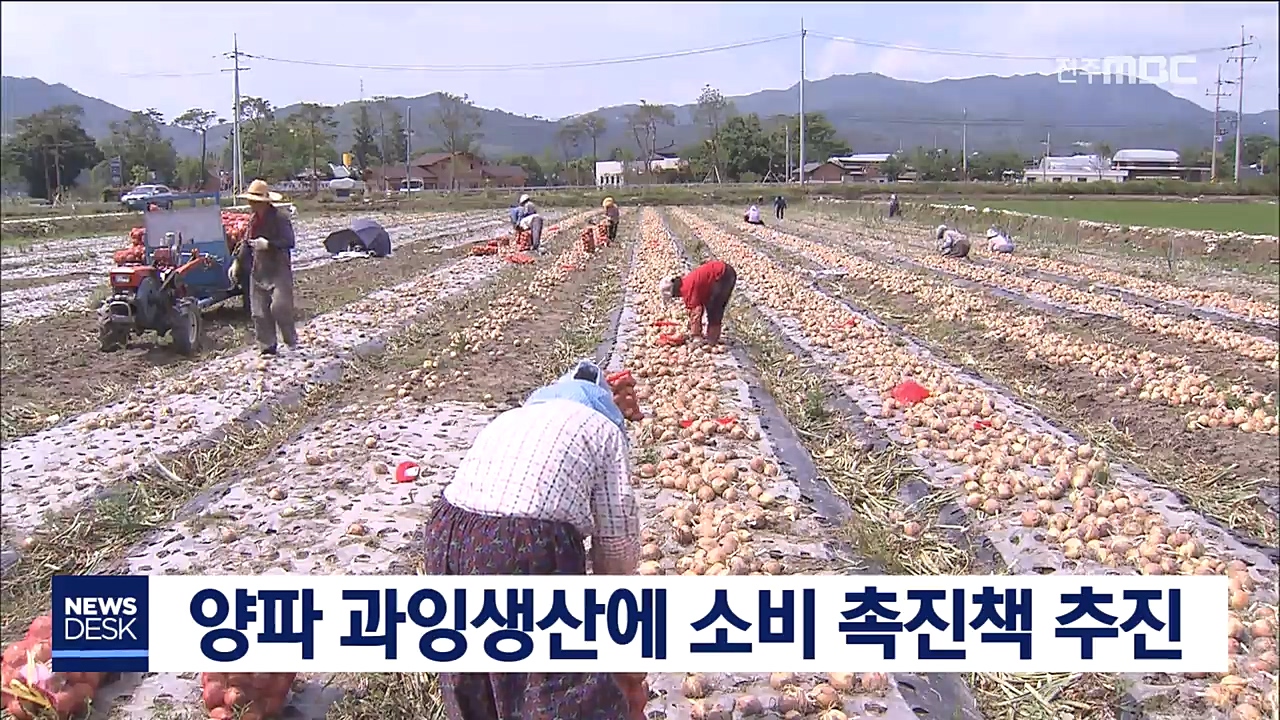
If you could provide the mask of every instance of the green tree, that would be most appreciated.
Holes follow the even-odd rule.
[[[201,150],[199,160],[199,175],[200,181],[194,185],[203,190],[208,176],[206,170],[207,146],[207,131],[215,124],[219,124],[225,121],[218,117],[216,112],[199,108],[191,108],[174,120],[173,125],[200,133],[201,143]]]
[[[591,139],[592,147],[592,151],[591,158],[593,163],[598,162],[598,141],[607,131],[608,125],[605,117],[596,113],[590,113],[581,117],[581,123],[586,136]]]
[[[26,181],[30,196],[52,200],[58,198],[63,190],[73,186],[81,172],[103,161],[103,154],[80,124],[84,109],[76,105],[59,105],[15,121],[15,134],[5,145],[4,164],[6,168],[15,167],[19,176]]]
[[[579,156],[577,151],[585,135],[585,128],[578,119],[570,119],[561,123],[557,129],[556,136],[556,141],[562,153],[566,169],[572,168],[574,172],[575,184],[581,184],[579,166],[570,162]]]
[[[393,106],[388,98],[381,96],[375,99],[379,118],[378,144],[381,151],[381,156],[385,164],[399,164],[404,162],[407,148],[403,118],[400,112]]]
[[[833,156],[848,155],[851,151],[850,145],[840,138],[835,128],[821,112],[805,113],[805,144],[806,162],[821,162]]]
[[[332,159],[335,153],[332,144],[336,137],[335,128],[339,125],[333,117],[334,108],[314,103],[302,103],[300,107],[289,116],[289,128],[299,140],[305,143],[306,153],[311,179],[311,193],[317,193],[319,159]]]
[[[1024,165],[1022,156],[1015,152],[998,152],[994,153],[978,152],[972,155],[969,161],[969,178],[996,182],[1002,180],[1006,171],[1021,171]]]
[[[268,164],[273,163],[278,167],[283,159],[282,154],[273,146],[278,134],[275,111],[270,102],[264,99],[251,96],[241,97],[240,124],[243,170],[247,176],[265,178]],[[232,142],[224,152],[224,165],[232,165]]]
[[[175,185],[190,190],[198,190],[203,188],[207,177],[204,164],[199,158],[189,157],[183,157],[177,163],[175,178]]]
[[[1266,135],[1254,134],[1242,137],[1242,167],[1248,167],[1259,165],[1264,168],[1268,165],[1265,161],[1269,153],[1277,144],[1276,140]],[[1219,172],[1220,176],[1234,178],[1235,150],[1234,138],[1230,138],[1223,144],[1223,165]]]
[[[1091,143],[1093,152],[1097,155],[1099,160],[1098,169],[1098,178],[1102,179],[1103,170],[1109,167],[1109,163],[1114,154],[1113,150],[1109,143],[1102,141]]]
[[[535,186],[546,185],[546,178],[544,174],[542,165],[537,158],[531,155],[524,154],[508,157],[502,160],[503,164],[518,166],[522,168],[526,173],[527,178],[526,181],[528,185]]]
[[[895,154],[891,154],[887,160],[881,166],[881,173],[891,182],[896,182],[901,175],[905,172],[905,165],[899,155]]]
[[[1267,174],[1276,174],[1280,165],[1280,144],[1273,144],[1266,152],[1261,160],[1262,171]]]
[[[557,186],[566,184],[564,177],[565,168],[563,163],[557,158],[551,148],[547,148],[539,162],[544,175],[545,184],[549,186]]]
[[[353,143],[350,151],[354,155],[357,167],[364,169],[368,167],[368,162],[375,158],[381,159],[376,134],[371,122],[367,104],[362,102],[355,113],[353,135]]]
[[[466,153],[474,153],[478,151],[478,142],[483,136],[481,130],[483,119],[481,112],[465,94],[461,96],[441,91],[438,97],[438,106],[435,113],[428,119],[428,125],[439,141],[445,152],[450,153],[449,174],[449,189],[456,188],[456,176],[455,167],[457,154]]]
[[[764,130],[759,116],[754,113],[744,116],[735,116],[726,121],[717,140],[717,146],[721,149],[726,174],[736,181],[741,181],[746,173],[762,178],[770,172],[774,151],[773,144]]]
[[[732,113],[732,103],[726,99],[720,91],[708,84],[704,86],[697,100],[694,112],[694,120],[703,127],[705,134],[704,138],[707,143],[711,168],[718,183],[722,181],[720,149],[718,145],[718,136],[724,123]]]
[[[660,149],[659,134],[660,126],[675,126],[674,112],[669,106],[648,104],[643,98],[638,108],[628,114],[627,118],[640,153],[638,157],[643,160],[646,178],[651,178],[650,168]]]
[[[171,180],[175,175],[177,154],[171,141],[162,137],[163,115],[154,108],[141,111],[133,111],[125,121],[110,123],[111,135],[103,145],[108,156],[121,156],[123,168],[142,167],[151,172],[162,182]]]

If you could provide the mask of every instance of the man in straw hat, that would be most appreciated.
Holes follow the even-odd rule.
[[[603,201],[603,207],[608,222],[607,231],[607,235],[610,242],[616,241],[616,239],[620,215],[619,209],[612,197],[606,197]]]
[[[233,284],[239,279],[239,266],[249,262],[249,282],[246,288],[260,351],[264,356],[277,354],[277,327],[285,343],[292,348],[298,345],[294,317],[293,276],[290,254],[296,243],[290,217],[273,204],[283,199],[278,193],[271,192],[263,179],[255,179],[239,198],[248,201],[253,211],[245,241],[241,243],[229,274]]]

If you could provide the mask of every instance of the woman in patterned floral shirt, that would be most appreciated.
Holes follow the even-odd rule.
[[[625,422],[601,369],[583,361],[558,381],[533,393],[523,406],[501,414],[479,434],[427,523],[426,573],[450,575],[510,575],[587,574],[588,556],[583,539],[591,537],[590,563],[595,574],[631,574],[639,559],[639,516],[631,485]],[[619,720],[634,715],[618,679],[607,673],[445,673],[440,675],[447,715],[453,720],[530,720],[548,718]]]

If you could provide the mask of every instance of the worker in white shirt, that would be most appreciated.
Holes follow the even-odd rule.
[[[764,199],[760,197],[759,201],[750,205],[747,211],[744,215],[744,219],[747,223],[757,225],[764,225],[760,217],[759,203]]]
[[[966,258],[970,249],[970,242],[966,235],[957,231],[948,228],[944,223],[936,228],[936,238],[940,243],[939,250],[942,255],[947,257]]]
[[[480,432],[433,511],[425,531],[427,575],[586,575],[589,564],[584,538],[591,537],[590,563],[594,574],[634,574],[639,558],[639,513],[630,480],[628,439],[624,418],[601,368],[584,360],[556,382],[533,393],[522,406],[501,414]],[[643,717],[643,709],[630,706],[625,688],[636,680],[604,673],[511,674],[441,673],[445,714],[452,720],[500,720],[508,718],[581,718],[585,720],[615,720]]]
[[[516,224],[518,229],[530,232],[531,236],[531,242],[530,249],[535,252],[540,252],[540,242],[543,225],[543,218],[539,215],[536,207],[527,193],[519,198],[519,218]]]
[[[1010,237],[1002,230],[992,225],[987,232],[987,237],[990,251],[1003,254],[1012,254],[1014,250],[1014,244]]]

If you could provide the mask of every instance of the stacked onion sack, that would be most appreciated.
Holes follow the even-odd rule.
[[[524,252],[530,250],[532,246],[532,232],[528,230],[521,230],[517,232],[515,239],[515,252]]]
[[[296,673],[203,673],[201,677],[203,703],[211,720],[271,720],[280,716],[287,702]]]
[[[233,213],[224,211],[221,215],[222,224],[225,232],[229,250],[234,250],[247,235],[251,216],[243,213]]]
[[[609,222],[607,217],[598,222],[596,229],[596,235],[597,245],[601,247],[608,245],[608,232]]]
[[[596,245],[596,229],[593,227],[587,227],[582,230],[579,239],[579,248],[584,252],[589,254],[594,252]]]
[[[247,214],[224,212],[220,215],[229,251],[234,251],[247,234],[251,217]],[[117,265],[139,264],[143,262],[145,257],[145,227],[135,227],[130,232],[130,246],[114,253],[113,262]],[[172,264],[173,258],[167,253],[157,252],[157,264],[162,265]]]
[[[113,262],[117,265],[138,264],[143,261],[145,254],[145,229],[141,227],[135,227],[130,232],[130,246],[117,251],[113,254]]]
[[[108,673],[53,673],[51,667],[52,617],[45,614],[32,622],[25,637],[5,649],[0,674],[0,696],[3,700],[3,708],[16,720],[32,720],[54,717],[61,720],[82,716],[87,710],[96,691],[108,681]]]
[[[613,391],[615,403],[627,420],[638,421],[643,418],[635,392],[635,381],[629,369],[608,375],[606,379]]]
[[[500,241],[497,239],[491,239],[486,242],[481,244],[477,244],[472,247],[470,253],[475,256],[488,255],[496,255],[499,250]]]

